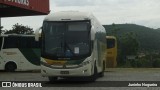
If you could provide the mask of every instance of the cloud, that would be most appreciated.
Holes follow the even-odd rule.
[[[42,26],[43,20],[45,16],[28,16],[26,17],[16,17],[2,18],[2,22],[1,20],[2,24],[3,27],[4,25],[4,30],[6,29],[9,30],[13,28],[11,27],[17,23],[21,24],[25,26],[30,26],[30,27],[34,29],[32,30],[34,30]]]
[[[70,1],[66,0],[54,0],[54,3],[58,6],[62,7],[73,6],[84,6],[93,5],[94,3],[90,0],[68,0]]]
[[[60,11],[66,11],[70,10],[75,11],[83,11],[92,12],[98,19],[102,24],[110,24],[115,23],[119,24],[126,23],[131,23],[138,24],[154,28],[160,28],[160,24],[159,26],[160,20],[160,0],[50,0],[50,5],[51,13],[52,13]],[[44,18],[46,16],[35,16],[33,17],[24,17],[6,18],[2,18],[2,26],[4,26],[4,28],[11,29],[13,24],[18,23],[30,26],[35,29],[41,26]]]
[[[70,10],[81,11],[88,11],[93,13],[98,19],[102,24],[122,23],[132,23],[144,25],[147,25],[151,27],[158,28],[159,26],[157,22],[159,22],[160,24],[160,1],[158,0],[80,0],[72,0],[68,1],[64,0],[55,0],[51,2],[56,4],[56,5],[53,10],[53,12],[60,11],[66,11]]]

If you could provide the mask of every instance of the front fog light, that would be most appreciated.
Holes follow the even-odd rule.
[[[87,69],[83,71],[83,74],[87,72],[88,70]]]

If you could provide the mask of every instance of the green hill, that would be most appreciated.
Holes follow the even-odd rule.
[[[134,24],[116,24],[112,25],[104,25],[105,29],[106,27],[107,35],[112,35],[112,31],[113,33],[114,29],[118,29],[116,31],[118,37],[119,37],[123,34],[128,32],[132,32],[137,34],[137,40],[139,41],[140,47],[141,49],[150,50],[160,50],[160,29],[154,29],[147,27]]]

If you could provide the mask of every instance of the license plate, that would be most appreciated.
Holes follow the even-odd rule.
[[[69,74],[69,71],[61,71],[60,74]]]

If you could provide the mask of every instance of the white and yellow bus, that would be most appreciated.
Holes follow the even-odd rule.
[[[11,34],[9,35],[0,35],[0,70],[13,71],[21,71],[36,70],[40,70],[40,42],[35,41],[35,35],[23,35]]]
[[[52,81],[57,80],[59,76],[64,78],[70,77],[87,77],[91,79],[89,80],[96,80],[96,77],[99,75],[103,76],[105,67],[105,63],[106,40],[106,33],[105,29],[92,14],[83,12],[66,11],[64,12],[59,12],[52,14],[48,15],[44,20],[42,28],[42,32],[41,38],[42,36],[41,59],[41,72],[43,76],[49,77],[49,80]],[[36,39],[38,40],[40,28],[36,31]]]

